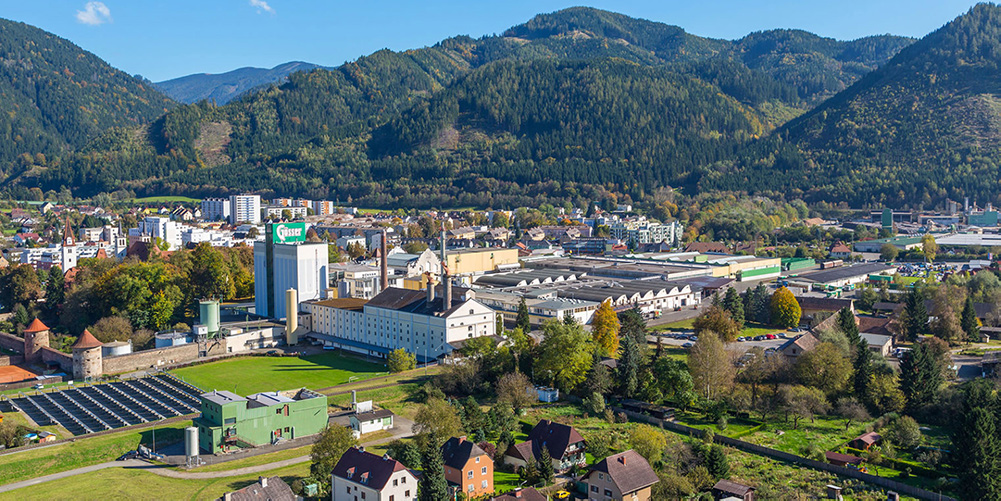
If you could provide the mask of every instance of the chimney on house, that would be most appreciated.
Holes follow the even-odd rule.
[[[381,285],[382,292],[388,288],[388,272],[387,251],[387,234],[384,229],[381,233],[380,253]]]
[[[262,487],[263,488],[267,488],[268,480],[268,478],[263,476],[261,476],[260,478],[259,476],[259,481]]]
[[[626,457],[623,455],[619,457],[619,459],[620,463],[624,465],[626,464]]]

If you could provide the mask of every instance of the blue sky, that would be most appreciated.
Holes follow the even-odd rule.
[[[956,0],[638,0],[600,1],[506,0],[493,2],[441,0],[168,0],[3,0],[0,17],[29,23],[68,39],[127,72],[158,81],[194,73],[218,73],[244,66],[271,67],[287,61],[298,60],[333,66],[383,48],[398,50],[422,47],[454,35],[482,36],[501,32],[538,14],[576,5],[587,5],[679,26],[696,35],[732,39],[757,30],[793,27],[844,40],[885,33],[921,37],[969,9],[977,2]]]

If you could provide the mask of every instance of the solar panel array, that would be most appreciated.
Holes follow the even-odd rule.
[[[15,407],[26,414],[39,426],[59,424],[76,436],[199,412],[201,390],[168,374],[159,374],[142,378],[78,387],[32,395],[24,395],[10,399]]]

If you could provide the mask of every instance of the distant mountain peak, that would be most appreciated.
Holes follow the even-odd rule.
[[[312,63],[297,61],[290,61],[271,68],[244,67],[218,74],[204,73],[189,75],[156,83],[157,88],[174,99],[189,104],[204,100],[213,100],[218,104],[225,104],[245,93],[262,86],[283,82],[292,73],[311,70],[324,67]]]

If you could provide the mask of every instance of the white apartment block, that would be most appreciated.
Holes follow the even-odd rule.
[[[612,223],[610,227],[610,237],[634,244],[665,243],[674,245],[681,241],[683,229],[682,225],[676,221],[669,223],[659,223],[641,218],[629,220],[620,220]]]
[[[269,219],[274,218],[282,218],[284,214],[287,210],[290,214],[292,219],[303,218],[307,217],[308,213],[308,208],[304,206],[296,206],[270,206],[265,209],[266,213],[265,217]]]
[[[138,222],[138,227],[129,229],[129,237],[147,237],[151,240],[158,239],[169,244],[169,250],[176,250],[182,247],[183,243],[182,238],[182,229],[181,224],[170,220],[170,218],[165,216],[149,216]]]
[[[207,221],[218,221],[229,220],[231,211],[230,199],[226,198],[206,198],[201,203],[202,218]]]
[[[246,222],[253,224],[261,223],[261,197],[258,195],[243,194],[230,196],[230,222],[234,224]]]

